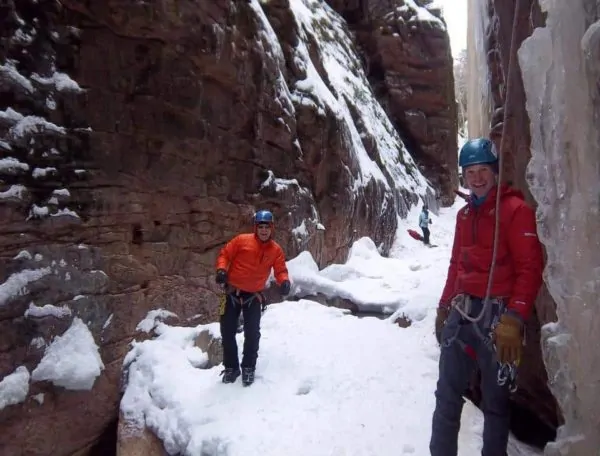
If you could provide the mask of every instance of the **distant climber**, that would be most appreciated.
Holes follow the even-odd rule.
[[[431,456],[456,456],[461,414],[464,401],[462,397],[473,371],[478,367],[481,373],[482,406],[484,415],[483,445],[482,456],[506,456],[509,428],[509,403],[510,387],[506,373],[515,373],[521,359],[524,323],[529,317],[542,281],[543,261],[542,248],[537,236],[534,210],[526,204],[520,192],[504,184],[498,185],[498,160],[494,145],[490,140],[482,138],[468,141],[461,148],[459,159],[466,185],[471,192],[467,205],[458,212],[452,252],[446,283],[437,309],[436,336],[441,346],[435,410],[433,415],[430,448]],[[489,302],[485,303],[489,273],[492,264],[496,211],[496,195],[500,190],[498,242]]]
[[[256,362],[258,355],[260,335],[260,322],[264,300],[262,292],[272,268],[282,296],[288,295],[291,287],[283,251],[279,244],[272,239],[274,228],[273,214],[265,209],[254,214],[254,232],[238,235],[228,242],[220,252],[216,262],[216,283],[223,287],[226,294],[221,304],[220,313],[220,326],[223,348],[223,383],[234,383],[241,372],[243,385],[248,386],[254,382]],[[243,312],[244,339],[243,356],[240,369],[236,339],[237,326],[240,313]]]
[[[423,243],[426,245],[430,245],[430,234],[429,225],[432,224],[432,220],[429,217],[428,207],[425,203],[419,216],[419,226],[423,233]]]

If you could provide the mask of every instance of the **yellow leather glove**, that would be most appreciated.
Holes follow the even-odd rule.
[[[516,317],[509,314],[503,314],[500,318],[500,320],[494,331],[494,335],[498,361],[503,364],[508,363],[519,363],[522,352],[523,341],[522,322]]]
[[[436,338],[439,344],[441,344],[441,336],[443,328],[447,319],[449,315],[450,308],[448,307],[441,306],[437,308],[437,314],[435,324],[435,332]]]

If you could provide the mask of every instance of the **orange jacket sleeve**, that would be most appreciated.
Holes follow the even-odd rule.
[[[450,306],[451,300],[456,296],[456,282],[458,270],[458,261],[460,253],[460,245],[461,239],[459,217],[457,214],[457,218],[455,231],[452,252],[446,282],[438,307],[446,307]]]
[[[221,269],[228,270],[230,265],[238,250],[240,242],[239,236],[236,236],[227,243],[221,250],[217,258],[216,263],[216,270]]]
[[[525,320],[529,318],[537,295],[543,280],[543,251],[537,235],[535,213],[529,206],[523,205],[515,211],[510,226],[508,236],[508,244],[515,271],[515,280],[511,296],[508,305],[508,309],[515,311]]]
[[[284,255],[283,250],[279,246],[277,254],[275,258],[273,266],[275,278],[278,285],[280,285],[284,281],[289,279],[289,277]]]

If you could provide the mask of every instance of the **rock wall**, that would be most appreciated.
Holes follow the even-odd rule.
[[[442,205],[451,205],[456,195],[452,192],[458,186],[457,153],[458,116],[454,88],[453,60],[448,35],[440,12],[437,8],[420,6],[428,2],[377,0],[327,0],[331,5],[344,16],[355,33],[362,52],[369,79],[377,97],[381,102],[423,174],[432,182]]]
[[[372,91],[344,21],[320,2],[273,0],[263,10],[256,0],[244,2],[223,0],[138,2],[61,0],[10,0],[0,3],[0,359],[0,378],[8,378],[16,387],[11,400],[0,407],[0,454],[66,455],[91,449],[104,429],[113,427],[118,413],[122,360],[134,335],[151,327],[157,318],[178,318],[182,325],[215,320],[217,304],[213,281],[214,259],[220,247],[235,234],[249,229],[252,212],[260,206],[274,210],[277,221],[276,237],[290,258],[307,248],[320,265],[344,259],[353,239],[369,235],[385,254],[394,238],[397,219],[421,199],[436,207],[433,188],[426,182]],[[47,350],[74,328],[99,347],[99,371],[86,373],[85,382],[75,385],[39,372],[39,364]]]

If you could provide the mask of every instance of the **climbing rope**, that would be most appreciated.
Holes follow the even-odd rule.
[[[499,235],[501,188],[503,173],[503,160],[505,149],[508,120],[510,120],[509,109],[511,105],[512,84],[516,73],[515,61],[518,14],[520,10],[522,0],[516,0],[513,18],[506,87],[505,109],[504,114],[500,147],[498,154],[498,169],[497,187],[495,205],[495,217],[494,232],[492,256],[484,301],[480,313],[475,317],[471,317],[462,307],[459,301],[455,307],[462,317],[473,323],[479,322],[485,314],[490,304],[491,289],[495,270]]]

